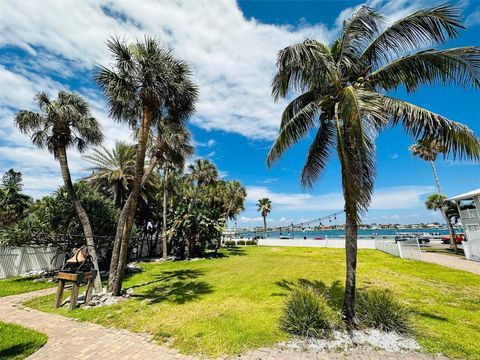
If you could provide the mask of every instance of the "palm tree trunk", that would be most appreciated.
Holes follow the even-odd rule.
[[[432,169],[434,177],[438,191],[439,194],[442,194],[442,190],[441,188],[439,179],[437,171],[435,166],[434,161],[430,160],[430,162]]]
[[[97,272],[97,276],[94,283],[95,291],[101,293],[102,287],[98,263],[98,259],[95,247],[92,229],[88,216],[80,201],[78,199],[75,193],[68,165],[66,149],[63,147],[57,150],[57,155],[59,160],[62,176],[66,190],[75,208],[77,215],[82,226],[86,242],[88,246],[88,251],[91,256],[94,267]]]
[[[117,226],[117,230],[115,240],[114,253],[112,256],[112,263],[109,281],[109,290],[115,295],[120,295],[124,270],[127,259],[127,253],[131,231],[133,224],[138,200],[142,186],[144,175],[145,157],[151,122],[153,113],[151,109],[144,105],[142,122],[138,137],[138,144],[136,156],[135,173],[131,192],[122,210]],[[116,264],[113,262],[115,256],[116,258]]]
[[[450,239],[451,246],[454,250],[456,255],[457,253],[458,255],[458,248],[457,244],[455,240],[455,233],[452,225],[444,209],[442,207],[441,211],[443,218],[444,216],[444,221],[445,221],[448,228]]]
[[[168,166],[169,165],[165,164],[164,173],[164,179],[163,200],[163,219],[162,240],[162,256],[164,259],[167,258],[168,254],[167,248],[168,244],[167,237],[167,192],[168,170]]]
[[[345,243],[346,257],[346,271],[345,292],[343,308],[345,321],[348,328],[356,328],[358,325],[358,321],[356,317],[355,308],[356,282],[357,249],[357,236],[358,228],[354,213],[346,207],[346,239]]]
[[[267,226],[266,219],[266,215],[263,215],[264,232],[264,237],[266,240],[267,236]]]

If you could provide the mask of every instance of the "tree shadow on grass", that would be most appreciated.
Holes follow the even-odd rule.
[[[33,341],[24,341],[20,344],[16,344],[3,349],[0,352],[0,359],[22,358],[33,353],[41,345]]]
[[[415,314],[420,316],[423,317],[431,319],[436,320],[447,322],[449,321],[448,319],[442,316],[439,316],[431,313],[418,311],[414,311]]]
[[[185,270],[165,271],[156,276],[154,280],[133,286],[133,289],[156,284],[143,292],[132,296],[147,301],[151,304],[163,302],[172,302],[178,304],[182,304],[199,298],[202,296],[213,292],[212,286],[204,281],[197,281],[196,279],[205,274],[202,270],[193,269],[191,270]]]
[[[333,281],[329,287],[323,281],[304,279],[306,278],[300,278],[295,281],[290,281],[284,279],[276,282],[277,287],[278,286],[285,291],[284,292],[272,293],[271,296],[289,296],[287,294],[296,288],[303,287],[307,287],[311,288],[320,293],[328,294],[333,304],[337,306],[341,306],[343,301],[344,293],[345,291],[343,286],[339,280]]]
[[[225,258],[232,256],[242,256],[246,255],[246,251],[241,247],[225,247],[227,248],[223,248],[218,252],[216,253],[213,251],[208,252],[203,256],[208,259]]]

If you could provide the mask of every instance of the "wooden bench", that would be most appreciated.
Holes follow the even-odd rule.
[[[93,288],[94,280],[96,276],[96,272],[95,270],[88,272],[78,272],[74,273],[68,272],[58,272],[57,277],[58,283],[55,304],[56,309],[61,306],[65,285],[68,281],[73,283],[70,298],[69,309],[72,310],[76,307],[78,299],[79,291],[80,287],[82,283],[87,282],[87,287],[85,299],[85,303],[87,303],[91,300],[93,293]]]

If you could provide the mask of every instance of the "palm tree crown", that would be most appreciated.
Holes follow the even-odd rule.
[[[30,134],[34,145],[40,148],[47,148],[58,159],[58,149],[63,148],[75,147],[81,152],[85,151],[88,146],[93,145],[98,145],[102,142],[103,138],[100,125],[96,119],[91,115],[88,103],[81,97],[76,94],[60,91],[56,100],[51,100],[45,92],[39,92],[35,97],[36,103],[41,112],[39,113],[26,110],[19,111],[15,117],[15,122],[22,133]]]
[[[445,152],[445,147],[437,141],[434,140],[429,142],[421,141],[411,145],[409,149],[413,155],[421,158],[426,161],[436,161],[438,154]]]
[[[440,50],[428,49],[414,52],[418,46],[444,42],[458,35],[458,30],[463,28],[456,10],[446,5],[417,11],[388,25],[380,14],[365,6],[360,7],[344,24],[342,36],[329,47],[313,39],[307,39],[302,43],[290,46],[280,51],[277,60],[278,72],[273,81],[272,92],[275,99],[286,97],[291,91],[303,93],[289,103],[282,115],[279,134],[266,160],[269,165],[278,159],[288,147],[307,135],[315,127],[316,133],[307,156],[301,177],[302,185],[311,187],[322,173],[326,165],[330,154],[335,147],[344,169],[344,188],[352,199],[355,213],[366,209],[370,202],[375,172],[375,137],[379,131],[389,125],[401,124],[409,135],[424,141],[439,140],[444,146],[446,152],[454,156],[478,159],[480,155],[479,141],[472,131],[466,126],[404,101],[384,94],[403,85],[410,93],[422,85],[436,82],[457,84],[463,86],[480,87],[480,49],[474,46]]]
[[[268,198],[261,198],[263,199],[259,199],[257,203],[257,211],[261,212],[261,214],[264,218],[265,217],[271,212],[272,208],[272,204],[270,199]]]
[[[197,185],[201,186],[202,185],[206,185],[214,183],[218,177],[218,172],[214,164],[209,161],[210,160],[204,159],[196,159],[193,163],[188,166],[190,172],[190,176],[193,181],[196,181]]]

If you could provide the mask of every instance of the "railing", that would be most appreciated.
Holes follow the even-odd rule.
[[[345,239],[327,239],[321,240],[287,239],[268,239],[258,239],[258,245],[269,246],[284,246],[307,247],[332,248],[345,248]],[[361,240],[360,238],[357,242],[357,247],[360,249],[375,249],[375,241],[371,240]]]
[[[48,271],[58,268],[63,264],[64,258],[63,254],[59,255],[57,249],[52,247],[41,248],[33,247],[0,247],[0,278],[15,276],[18,276],[33,271],[39,271],[43,270]]]
[[[465,209],[467,210],[462,210],[460,211],[460,215],[462,219],[471,219],[480,218],[479,214],[477,209]]]

